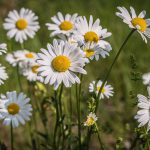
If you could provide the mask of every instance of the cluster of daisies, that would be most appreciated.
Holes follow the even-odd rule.
[[[41,48],[41,51],[39,53],[31,52],[30,50],[22,49],[7,54],[6,59],[13,67],[18,67],[21,74],[26,77],[29,81],[33,82],[38,81],[48,84],[53,85],[55,90],[58,90],[59,85],[63,83],[66,87],[70,87],[74,84],[80,84],[79,74],[87,74],[85,68],[94,58],[97,62],[101,58],[106,58],[109,54],[112,49],[111,45],[106,39],[111,36],[111,33],[107,31],[107,29],[102,27],[99,19],[94,20],[92,15],[88,19],[84,16],[80,16],[77,14],[70,15],[70,14],[63,15],[62,13],[58,12],[55,16],[51,17],[51,22],[45,24],[51,32],[50,36],[55,38],[52,43],[48,43],[46,48]],[[9,12],[8,16],[5,20],[5,22],[3,25],[4,29],[8,31],[7,35],[10,39],[14,38],[16,42],[23,43],[29,38],[34,38],[35,34],[40,28],[38,18],[35,13],[28,9],[22,8],[19,12],[15,10]],[[29,120],[29,116],[31,116],[31,112],[32,108],[29,103],[29,99],[21,92],[18,96],[16,92],[8,92],[7,94],[1,96],[0,107],[0,118],[4,119],[4,123],[7,125],[11,124],[15,127],[20,123],[24,124],[25,120]],[[144,19],[147,12],[143,11],[137,16],[134,9],[130,7],[131,16],[126,8],[122,7],[118,7],[119,12],[115,14],[124,20],[122,21],[127,24],[131,28],[137,31],[142,37],[145,42],[147,42],[146,37],[150,38],[150,29],[148,28],[150,24],[150,19]],[[105,83],[100,95],[100,99],[108,98],[113,96],[114,91],[112,86]],[[89,85],[89,92],[93,93],[98,94],[102,85],[103,81],[99,80],[100,81],[92,81]],[[96,115],[92,112],[90,112],[84,125],[87,126],[93,125],[97,119]],[[2,84],[8,77],[5,71],[5,67],[0,66],[0,84]],[[5,45],[0,45],[0,56],[6,49]],[[135,118],[141,117],[140,115]],[[143,106],[139,105],[143,108]]]

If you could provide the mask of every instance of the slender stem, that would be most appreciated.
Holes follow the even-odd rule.
[[[63,121],[64,123],[63,118],[62,104],[62,100],[60,99],[62,99],[63,87],[63,83],[62,83],[60,88],[59,97],[59,109],[60,115],[60,119],[61,123],[60,121],[61,125],[60,123],[61,130],[62,136],[63,134],[62,139],[62,149],[64,149],[64,147],[65,141],[64,143],[65,138],[64,125]]]
[[[21,80],[19,72],[19,65],[17,65],[17,75],[19,87],[21,92],[23,91],[22,84],[21,85]]]
[[[56,137],[59,124],[59,108],[57,98],[57,93],[55,90],[55,99],[56,107],[55,105],[56,109],[56,120],[54,132],[54,138],[53,145],[54,143],[54,148],[57,149],[56,142]]]
[[[80,80],[81,82],[79,86],[79,90],[78,91],[78,86],[76,83],[76,91],[77,105],[77,109],[78,123],[78,132],[79,142],[79,146],[80,150],[82,149],[81,142],[81,124],[80,111],[80,103],[81,93],[81,89],[82,83],[83,75],[81,75]]]
[[[72,91],[70,87],[70,92],[69,105],[69,112],[70,110],[69,115],[69,136],[70,138],[68,139],[71,139],[72,133],[72,129],[71,131],[72,127]],[[70,150],[71,148],[71,144],[68,144],[69,148]],[[71,142],[71,140],[68,141]]]
[[[109,69],[106,75],[106,77],[105,77],[103,82],[101,86],[97,96],[96,99],[96,105],[95,112],[96,114],[99,104],[99,99],[103,88],[108,78],[115,63],[120,55],[121,52],[129,39],[134,32],[135,31],[137,30],[133,29],[128,35],[123,43],[118,51],[118,52],[113,61],[112,64],[111,64]],[[88,129],[88,134],[86,135],[90,136],[88,138],[88,141],[89,139],[88,144],[90,143],[90,138],[92,133],[92,129],[91,127],[89,131]]]
[[[118,51],[118,52],[111,65],[106,75],[106,77],[105,77],[103,82],[98,93],[96,103],[97,103],[96,105],[95,114],[97,111],[99,103],[99,99],[103,88],[110,74],[113,67],[117,60],[120,55],[121,52],[129,39],[134,32],[135,30],[134,28],[128,35],[123,43]]]
[[[21,44],[21,48],[23,51],[24,47],[24,43]]]
[[[134,149],[136,144],[138,140],[138,135],[134,140],[130,148],[130,150]]]
[[[99,142],[101,149],[102,150],[106,149],[104,147],[104,145],[101,139],[98,127],[96,123],[95,124],[96,130]]]
[[[62,118],[62,102],[61,101],[63,89],[63,82],[61,85],[59,96],[59,104],[60,114],[61,120]]]
[[[14,142],[13,144],[14,140],[13,135],[13,126],[11,121],[11,127],[10,125],[11,129],[10,128],[11,132],[11,150],[14,150],[14,144],[13,146]]]

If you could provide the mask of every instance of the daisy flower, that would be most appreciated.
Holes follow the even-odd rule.
[[[150,72],[148,73],[146,73],[142,75],[143,83],[143,84],[148,85],[150,85]]]
[[[135,118],[139,123],[138,127],[141,127],[147,124],[148,124],[147,129],[148,131],[150,128],[150,113],[149,115],[150,109],[150,87],[149,85],[147,89],[148,91],[149,96],[148,98],[143,95],[139,94],[137,95],[138,101],[138,105],[136,106],[138,106],[140,110],[138,110],[137,115],[136,114]]]
[[[0,85],[4,84],[4,81],[2,80],[6,80],[8,77],[7,73],[6,72],[6,68],[4,67],[0,64]]]
[[[86,57],[90,60],[96,59],[94,60],[98,61],[101,55],[102,58],[105,58],[107,54],[108,55],[110,54],[106,51],[101,49],[99,44],[98,46],[97,43],[91,42],[93,43],[89,42],[88,42],[84,44],[81,48],[84,52],[85,53],[85,57]],[[101,46],[102,48],[102,45]]]
[[[0,55],[2,55],[2,53],[6,53],[7,49],[7,44],[3,43],[1,44],[0,45]]]
[[[97,117],[95,113],[89,112],[91,113],[87,116],[87,120],[84,122],[84,126],[90,126],[94,125],[98,118]]]
[[[14,53],[9,53],[5,56],[7,57],[5,58],[8,63],[14,67],[16,67],[18,63],[18,59],[14,56]]]
[[[93,42],[97,44],[98,46],[99,44],[99,49],[101,52],[104,51],[103,55],[104,55],[106,50],[108,56],[109,53],[112,49],[110,44],[104,40],[106,38],[112,35],[111,34],[110,32],[107,32],[107,29],[102,29],[102,27],[100,25],[100,21],[98,18],[94,23],[93,20],[93,16],[90,16],[90,18],[89,23],[86,18],[87,17],[79,17],[77,20],[75,26],[76,24],[76,30],[74,31],[74,35],[79,43],[80,44],[84,45],[85,43],[89,42]]]
[[[33,52],[31,52],[27,50],[19,50],[15,52],[14,55],[16,59],[17,57],[17,61],[28,63],[32,63],[36,61],[37,59],[37,54]]]
[[[58,12],[56,16],[51,17],[51,21],[52,19],[53,23],[46,23],[46,26],[48,26],[48,30],[51,30],[52,31],[51,36],[55,36],[60,34],[64,34],[64,35],[68,36],[72,33],[73,33],[75,26],[75,22],[78,15],[79,14],[72,14],[74,15],[66,14],[64,17],[63,14],[60,12]]]
[[[145,15],[146,15],[146,11],[144,9],[138,16],[136,13],[133,7],[130,7],[130,12],[128,12],[128,10],[124,7],[117,7],[120,12],[116,12],[116,15],[122,19],[123,19],[123,22],[127,24],[130,27],[128,28],[136,29],[139,34],[141,35],[143,40],[147,43],[147,41],[146,37],[150,38],[150,29],[149,27],[150,23],[150,19],[144,19]]]
[[[111,85],[107,85],[107,82],[106,82],[102,90],[100,97],[100,99],[104,99],[104,97],[108,98],[113,96],[114,91],[113,93],[113,87]],[[102,83],[102,82],[100,79],[97,83],[97,85],[95,81],[92,81],[89,85],[89,92],[95,92],[97,95],[101,87]]]
[[[66,41],[70,43],[71,44],[78,44],[78,42],[75,36],[74,35],[70,35],[69,37],[64,36],[66,35],[61,34],[57,36],[61,39],[56,39],[59,41],[60,40],[61,41],[62,40],[66,42]],[[79,44],[79,46],[80,46],[80,45]]]
[[[73,84],[77,83],[79,84],[80,83],[80,79],[78,77],[75,73],[87,74],[86,73],[86,71],[82,68],[85,66],[86,58],[84,58],[84,54],[81,49],[77,47],[77,44],[71,44],[68,42],[63,42],[65,41],[58,42],[57,40],[53,40],[53,45],[48,44],[47,47],[48,50],[42,48],[41,51],[41,52],[43,52],[38,54],[39,58],[40,59],[36,61],[38,62],[40,66],[38,70],[39,71],[41,76],[45,77],[44,83],[47,84],[54,85],[54,89],[57,89],[59,85],[63,82],[63,83],[66,87],[70,87]]]
[[[21,124],[25,125],[25,121],[29,121],[30,119],[32,108],[31,104],[29,103],[30,99],[26,97],[26,95],[22,93],[17,94],[16,91],[12,91],[14,92],[7,92],[5,96],[4,94],[1,98],[0,103],[0,119],[3,120],[3,124],[7,126],[8,126],[12,123],[13,128],[18,127],[20,123]]]
[[[27,80],[32,81],[38,81],[43,82],[43,77],[38,75],[38,68],[40,67],[39,64],[35,63],[31,63],[33,64],[29,64],[28,67],[26,67],[22,68],[22,74],[27,77]]]
[[[5,30],[8,30],[7,35],[9,38],[13,38],[14,37],[17,42],[23,43],[28,37],[33,38],[35,34],[39,29],[40,28],[38,20],[38,18],[31,10],[23,8],[21,8],[20,12],[18,12],[15,10],[9,12],[8,16],[9,17],[5,19],[5,23],[3,25]]]

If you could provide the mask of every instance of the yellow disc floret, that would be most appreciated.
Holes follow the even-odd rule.
[[[19,19],[16,23],[16,27],[20,30],[24,30],[27,26],[28,24],[26,20],[22,18],[23,19]]]
[[[57,56],[52,60],[52,66],[54,69],[55,70],[59,72],[64,72],[69,69],[69,68],[71,64],[70,59],[68,57],[61,55]]]
[[[147,26],[147,25],[146,21],[142,18],[134,18],[133,20],[132,18],[132,22],[131,20],[132,25],[142,32],[144,32],[146,30]]]
[[[90,31],[86,33],[85,32],[84,38],[86,42],[98,42],[99,38],[97,34],[95,32],[91,31]]]
[[[95,122],[94,118],[92,117],[88,117],[85,123],[86,123],[87,126],[90,126],[94,124]]]
[[[40,66],[38,65],[34,65],[36,66],[32,66],[32,68],[31,68],[33,73],[37,74],[39,72],[37,71]]]
[[[105,88],[103,86],[102,91],[103,94],[105,92]],[[101,87],[97,87],[97,91],[99,91]]]
[[[63,21],[59,26],[60,29],[63,30],[67,31],[72,29],[73,28],[73,24],[69,21]]]
[[[7,108],[9,114],[13,115],[18,114],[20,109],[19,105],[15,103],[12,103],[8,105]]]
[[[86,49],[88,50],[84,50],[86,57],[90,57],[94,55],[95,54],[94,50],[90,49]]]
[[[35,57],[34,56],[32,53],[28,53],[24,55],[26,56],[26,57],[31,59]]]

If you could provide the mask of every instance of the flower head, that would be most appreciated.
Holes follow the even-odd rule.
[[[97,117],[95,114],[96,113],[89,112],[91,113],[87,116],[87,120],[84,122],[84,126],[90,126],[94,125],[98,118]]]
[[[109,53],[112,49],[110,44],[106,41],[104,39],[112,35],[111,34],[110,32],[107,32],[107,29],[102,29],[102,27],[100,25],[100,21],[98,18],[94,23],[93,20],[93,16],[90,16],[90,18],[89,23],[86,18],[87,17],[79,17],[76,22],[76,30],[74,32],[74,36],[80,45],[88,45],[87,43],[94,43],[94,45],[92,44],[92,47],[96,47],[97,50],[95,51],[99,51],[98,53],[99,55],[96,56],[97,60],[99,57],[100,54],[103,58],[105,58],[108,54],[109,56]]]
[[[0,45],[0,55],[2,55],[2,53],[6,53],[7,49],[7,44],[3,43],[1,44]]]
[[[63,14],[60,12],[58,12],[57,15],[52,17],[51,20],[54,22],[52,23],[46,23],[46,26],[48,26],[48,30],[51,30],[52,31],[51,36],[55,36],[61,34],[68,36],[70,36],[73,32],[75,28],[75,23],[77,16],[77,14],[72,14],[74,15],[66,14],[64,17]]]
[[[53,45],[48,44],[47,47],[48,50],[42,48],[41,51],[42,52],[38,54],[39,59],[36,61],[38,62],[40,66],[38,70],[40,75],[44,77],[45,78],[44,82],[45,84],[49,83],[50,85],[54,85],[54,88],[57,89],[59,85],[63,82],[63,83],[66,87],[70,87],[71,85],[76,83],[80,83],[80,79],[78,77],[75,73],[87,74],[86,73],[86,72],[83,68],[85,64],[86,60],[86,58],[84,58],[84,54],[77,46],[77,44],[71,44],[68,42],[60,41],[59,43],[57,40],[53,40]]]
[[[128,28],[136,29],[141,36],[142,36],[143,40],[147,43],[147,41],[146,37],[150,38],[150,33],[149,29],[150,31],[149,25],[150,27],[150,19],[144,19],[145,15],[146,15],[146,11],[144,9],[138,16],[136,13],[133,7],[130,7],[130,12],[128,12],[128,10],[124,7],[117,7],[120,12],[117,12],[116,15],[122,19],[123,19],[123,22],[127,24],[130,27]],[[131,15],[130,13],[131,11]]]
[[[38,20],[38,18],[31,10],[23,8],[21,8],[20,12],[18,12],[15,10],[9,12],[8,16],[9,17],[5,19],[5,23],[3,25],[5,30],[8,30],[7,36],[10,38],[16,37],[15,38],[15,40],[18,42],[23,43],[28,37],[33,38],[35,34],[39,29],[40,28]]]
[[[6,72],[6,68],[4,67],[0,64],[0,85],[3,84],[4,84],[4,79],[5,81],[8,77],[7,73]]]
[[[150,113],[149,115],[150,109],[150,89],[149,85],[147,89],[148,91],[149,97],[145,97],[144,95],[139,94],[137,95],[138,101],[138,105],[136,106],[138,106],[140,110],[138,110],[137,115],[136,114],[135,119],[139,122],[139,126],[137,127],[141,127],[147,124],[148,122],[147,130],[149,130],[150,128]]]
[[[146,73],[142,75],[143,83],[143,84],[148,85],[150,85],[150,72],[148,73]]]
[[[27,80],[32,81],[38,81],[43,82],[43,77],[41,76],[39,76],[38,71],[39,66],[40,68],[39,64],[35,63],[30,63],[32,64],[27,64],[29,65],[25,67],[21,67],[21,70],[23,71],[21,71],[24,76],[27,77]]]
[[[113,87],[111,85],[107,85],[107,84],[106,82],[102,90],[100,97],[100,99],[104,99],[104,97],[108,98],[112,96],[113,96],[114,91],[113,93]],[[102,82],[100,79],[97,83],[97,85],[95,81],[91,82],[89,85],[89,92],[95,92],[97,95],[101,87],[102,83]]]
[[[14,92],[7,92],[5,96],[4,94],[1,98],[0,103],[0,119],[3,120],[3,124],[8,126],[9,125],[12,123],[12,125],[14,128],[19,126],[19,124],[25,124],[25,121],[29,121],[30,119],[32,108],[31,104],[29,104],[30,99],[28,98],[22,93],[17,94],[16,91],[12,91]]]

